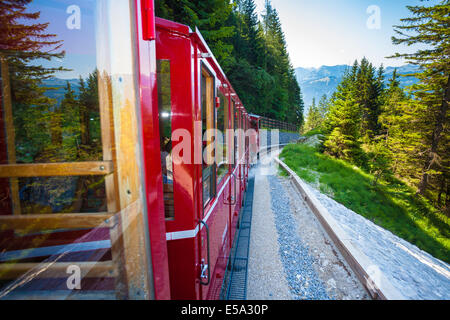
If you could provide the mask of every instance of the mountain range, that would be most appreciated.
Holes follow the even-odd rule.
[[[313,98],[315,98],[317,103],[324,94],[329,97],[333,94],[344,75],[346,70],[352,67],[348,65],[338,65],[334,66],[322,66],[318,68],[299,68],[295,69],[297,79],[302,91],[304,103],[305,103],[305,114],[307,113],[312,102]],[[387,83],[392,77],[394,70],[397,69],[397,74],[402,75],[410,74],[416,71],[418,67],[410,64],[399,67],[385,67],[385,82]],[[408,86],[418,82],[417,78],[411,77],[405,77],[401,76],[399,80],[402,87]]]
[[[58,100],[57,101],[58,106],[64,98],[66,91],[66,87],[68,82],[71,86],[72,90],[74,91],[75,95],[78,95],[80,90],[80,84],[79,79],[62,79],[54,77],[47,79],[43,80],[42,86],[51,89],[51,90],[46,91],[45,95],[50,98]]]
[[[306,115],[312,102],[314,97],[317,103],[324,94],[330,97],[334,92],[341,81],[347,69],[352,67],[348,65],[337,65],[335,66],[322,66],[318,68],[304,68],[300,67],[295,69],[296,77],[301,89],[305,106],[305,113]],[[46,95],[57,100],[59,104],[64,99],[66,83],[69,82],[76,95],[79,95],[79,79],[60,79],[56,77],[44,80],[42,85],[54,89],[47,91]],[[392,77],[394,70],[397,69],[397,73],[405,75],[417,71],[417,67],[413,65],[406,65],[399,67],[385,67],[385,82],[387,83]],[[402,88],[418,82],[417,78],[411,77],[398,77]]]

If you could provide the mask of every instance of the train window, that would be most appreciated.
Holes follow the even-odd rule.
[[[170,60],[157,60],[158,101],[159,113],[160,144],[161,152],[161,162],[163,179],[164,191],[165,215],[166,219],[174,219],[173,179],[172,143],[172,120],[171,97],[171,83]]]
[[[202,69],[201,80],[201,96],[202,118],[203,148],[202,147],[203,161],[202,171],[203,191],[203,202],[205,206],[215,195],[215,181],[216,171],[214,147],[215,139],[214,140],[215,124],[215,115],[214,92],[214,78],[206,69]]]
[[[230,146],[231,151],[230,160],[232,163],[234,169],[236,161],[235,160],[235,155],[236,149],[235,151],[236,145],[236,140],[234,132],[235,126],[235,119],[234,115],[235,111],[235,103],[232,99],[231,102],[231,113],[230,111],[231,117],[231,128],[233,135],[230,140],[231,142],[231,148]]]
[[[217,178],[218,184],[224,178],[228,171],[228,167],[227,154],[228,150],[226,136],[226,132],[228,128],[228,124],[229,114],[228,116],[229,109],[229,105],[228,101],[220,91],[218,95],[220,99],[220,106],[217,112],[217,127],[218,131],[217,135],[220,135],[220,139],[217,140],[216,151],[217,174]]]
[[[123,299],[132,296],[131,283],[147,282],[147,273],[143,266],[147,261],[147,247],[144,229],[143,179],[140,175],[141,150],[135,146],[139,139],[137,111],[139,102],[136,78],[136,45],[133,32],[135,7],[133,1],[99,0],[26,0],[22,1],[0,1],[0,26],[4,30],[0,35],[0,266],[0,297],[8,299],[72,299],[88,297],[102,299]],[[122,239],[138,239],[140,246],[130,246]],[[151,295],[150,290],[140,285],[139,292],[144,297]],[[103,265],[108,266],[101,272],[95,272]],[[127,268],[131,262],[135,263],[132,271]],[[124,224],[124,216],[130,219]]]
[[[234,140],[234,150],[235,160],[235,164],[238,164],[239,162],[240,143],[239,138],[240,121],[239,114],[239,110],[235,109],[234,124],[235,122],[235,130],[239,130],[237,131],[235,131]]]
[[[97,69],[97,42],[95,26],[97,5],[94,1],[81,0],[71,3],[78,11],[71,17],[66,10],[69,6],[53,1],[36,0],[17,3],[15,15],[1,14],[0,19],[2,26],[10,26],[0,46],[1,73],[0,96],[0,164],[9,166],[18,164],[31,168],[42,168],[43,164],[54,163],[73,163],[99,161],[103,160],[99,104],[99,81],[105,81]],[[9,182],[0,186],[0,194],[8,194],[0,202],[0,215],[16,214],[90,212],[105,210],[105,185],[104,178],[79,176],[49,177],[10,177],[14,173],[7,174]],[[55,204],[56,199],[62,200]]]

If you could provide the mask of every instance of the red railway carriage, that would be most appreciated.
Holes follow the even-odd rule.
[[[199,32],[184,25],[154,17],[153,2],[148,0],[81,0],[59,1],[35,0],[17,9],[41,13],[33,16],[35,31],[22,35],[20,44],[13,41],[0,45],[1,74],[0,119],[0,299],[218,299],[235,236],[251,162],[257,152],[258,140],[257,128]],[[42,35],[55,35],[44,43],[36,42],[36,32]],[[24,24],[20,19],[9,19],[7,23]],[[18,12],[6,11],[11,16]]]
[[[162,160],[163,173],[167,172],[169,177],[163,177],[168,255],[172,297],[176,299],[214,299],[219,297],[225,271],[236,227],[238,213],[241,205],[248,167],[247,156],[243,143],[245,136],[241,133],[236,136],[236,140],[225,137],[214,141],[209,137],[208,130],[224,132],[238,128],[245,129],[248,122],[248,116],[240,101],[198,30],[194,32],[186,26],[162,19],[156,19],[156,57],[158,69],[159,133],[164,135],[164,128],[168,126],[167,136],[160,136],[161,150],[166,158]],[[204,154],[210,144],[215,144],[216,151],[221,150],[222,157],[213,154],[217,161],[209,164]],[[192,150],[191,156],[172,154],[181,144],[189,146],[182,151]],[[192,138],[188,143],[174,134],[176,131]],[[176,157],[183,157],[185,161],[175,161]]]

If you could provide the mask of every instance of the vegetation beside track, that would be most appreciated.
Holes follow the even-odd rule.
[[[425,198],[416,196],[415,191],[404,183],[394,178],[387,180],[379,180],[374,185],[374,176],[345,161],[336,159],[321,153],[315,148],[300,144],[294,144],[286,146],[279,157],[301,178],[346,207],[361,215],[434,256],[450,264],[450,219],[435,209]]]

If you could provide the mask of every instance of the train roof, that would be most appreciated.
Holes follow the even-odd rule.
[[[213,67],[217,77],[218,77],[222,84],[226,86],[231,91],[231,95],[238,109],[243,109],[245,114],[249,117],[249,115],[242,102],[221,67],[202,35],[199,29],[196,27],[194,32],[190,27],[186,25],[168,20],[162,18],[156,17],[155,22],[157,28],[161,28],[180,35],[190,38],[191,41],[196,43],[201,52],[203,53],[209,64]]]

